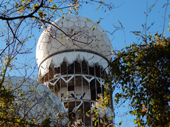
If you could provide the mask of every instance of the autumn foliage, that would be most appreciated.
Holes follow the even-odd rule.
[[[115,102],[119,104],[121,98],[126,100],[130,98],[131,102],[132,111],[129,112],[137,117],[134,121],[135,124],[138,124],[138,126],[147,126],[164,127],[168,127],[170,124],[170,109],[169,105],[170,101],[170,91],[169,87],[170,81],[170,43],[167,38],[160,36],[157,32],[153,38],[152,35],[148,35],[148,39],[144,38],[142,44],[132,44],[120,52],[117,53],[115,60],[110,63],[111,68],[112,78],[114,82],[114,87],[118,87],[122,89],[122,93],[117,93],[115,96]]]

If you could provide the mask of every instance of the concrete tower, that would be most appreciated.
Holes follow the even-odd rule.
[[[55,21],[44,30],[40,37],[37,45],[36,54],[37,63],[39,68],[39,73],[40,79],[38,79],[50,88],[54,90],[55,93],[65,106],[65,108],[68,112],[69,118],[71,122],[73,122],[78,119],[81,119],[86,126],[93,126],[93,122],[90,117],[86,117],[86,112],[92,109],[92,103],[95,103],[99,93],[103,95],[104,89],[103,84],[108,75],[108,62],[111,58],[111,43],[107,35],[103,29],[96,23],[90,19],[78,16],[71,16],[64,19],[59,19]],[[113,115],[113,112],[110,113],[111,106],[104,111]],[[109,114],[105,114],[106,117],[110,116]]]

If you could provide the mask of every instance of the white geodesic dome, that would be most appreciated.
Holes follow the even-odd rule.
[[[111,59],[111,52],[112,48],[111,43],[108,36],[104,30],[103,31],[102,27],[93,21],[87,18],[78,16],[71,16],[64,19],[59,19],[55,21],[44,30],[39,39],[37,46],[36,53],[36,57],[37,63],[39,67],[39,72],[41,76],[48,72],[49,65],[52,63],[53,65],[58,66],[62,63],[64,59],[69,63],[72,63],[74,60],[79,59],[85,59],[91,67],[95,62],[104,67],[107,67],[107,61]],[[90,59],[93,58],[92,60]],[[88,61],[91,60],[90,62]]]
[[[52,123],[50,124],[53,125],[59,120],[61,125],[65,125],[67,121],[67,117],[65,115],[66,113],[65,108],[60,100],[55,94],[54,92],[53,92],[44,85],[35,80],[33,80],[29,78],[28,79],[21,77],[14,76],[12,77],[6,77],[4,82],[3,84],[6,89],[10,89],[12,93],[15,98],[14,102],[13,102],[15,107],[16,113],[20,115],[22,117],[31,121],[31,120],[35,119],[37,124],[41,124],[43,120],[45,120],[47,115],[50,119]],[[61,118],[57,117],[60,115],[64,117]]]

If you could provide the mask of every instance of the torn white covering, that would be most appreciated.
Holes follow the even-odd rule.
[[[6,89],[10,89],[15,97],[15,101],[13,103],[17,104],[17,106],[15,107],[20,116],[25,118],[31,121],[31,120],[35,119],[36,121],[36,123],[42,123],[43,120],[45,120],[47,115],[51,118],[49,119],[52,120],[52,125],[56,123],[58,119],[58,114],[63,115],[63,118],[59,120],[61,120],[60,124],[65,125],[67,121],[67,118],[62,114],[66,114],[66,113],[62,104],[62,103],[56,95],[49,89],[43,84],[40,83],[35,80],[30,79],[26,79],[21,77],[12,76],[14,77],[11,77],[5,78],[4,85]]]
[[[106,72],[108,72],[108,67],[107,69],[108,63],[104,58],[99,56],[100,55],[96,55],[92,53],[84,52],[74,51],[76,52],[72,51],[74,52],[66,52],[58,54],[49,58],[43,62],[39,68],[39,74],[40,76],[44,76],[45,74],[49,72],[49,66],[52,65],[55,67],[59,67],[62,62],[64,61],[68,63],[68,64],[72,64],[74,61],[78,61],[79,62],[84,60],[87,61],[89,66],[94,66],[94,64],[97,64],[101,66],[105,69],[106,69]]]
[[[63,19],[59,19],[53,22],[53,25],[49,25],[43,32],[39,38],[36,50],[36,58],[38,66],[40,66],[40,64],[44,59],[50,55],[59,51],[63,51],[69,49],[75,50],[79,49],[79,50],[83,49],[95,52],[100,54],[105,57],[109,60],[111,60],[111,58],[112,52],[111,54],[112,46],[109,37],[100,25],[93,21],[84,17],[78,16],[69,16],[68,15],[67,20]],[[60,63],[61,63],[64,59],[60,59],[61,61],[54,61]],[[74,59],[76,57],[73,57],[71,52],[70,56]],[[86,60],[90,58],[89,56]],[[60,65],[54,64],[58,66]]]

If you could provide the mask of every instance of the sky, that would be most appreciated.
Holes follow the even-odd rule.
[[[161,34],[163,32],[166,37],[170,37],[170,32],[167,31],[168,25],[169,27],[170,18],[168,18],[168,14],[170,14],[170,9],[166,9],[166,15],[164,18],[165,11],[165,7],[163,8],[162,9],[163,5],[168,1],[164,0],[158,0],[154,7],[153,7],[151,11],[146,18],[146,8],[148,8],[156,2],[156,0],[148,0],[148,4],[146,0],[104,0],[105,3],[113,3],[109,5],[114,5],[114,8],[105,12],[104,12],[102,8],[96,9],[100,5],[94,4],[87,5],[85,4],[79,8],[79,16],[87,17],[88,18],[96,22],[101,18],[102,19],[100,23],[100,24],[105,31],[110,31],[108,32],[107,32],[112,44],[113,50],[120,50],[133,43],[140,43],[141,41],[139,37],[135,36],[132,32],[133,31],[142,31],[144,35],[145,33],[141,25],[147,23],[147,26],[150,26],[153,22],[154,24],[146,33],[148,34],[149,32],[154,35],[157,31]],[[119,113],[121,114],[116,114],[115,122],[118,124],[119,121],[123,120],[122,127],[134,127],[135,125],[134,126],[132,119],[135,118],[128,114],[124,114],[129,110],[128,102],[123,106],[122,106],[118,109],[116,109],[115,113]],[[35,47],[30,51],[33,53],[29,54],[29,55],[27,59],[32,59],[32,64],[35,64],[35,57],[36,47]],[[37,30],[33,32],[34,35],[37,42],[42,31]],[[113,24],[118,27],[120,27],[120,21],[123,26],[123,31],[122,29],[118,30],[112,35],[109,33],[111,33],[115,30],[116,30]],[[39,73],[36,70],[34,74]],[[18,59],[22,60],[23,56]],[[19,73],[15,73],[16,76]],[[30,44],[32,44],[31,41]],[[164,32],[163,29],[164,27]]]
[[[137,42],[136,38],[131,31],[142,31],[142,24],[145,24],[146,19],[146,15],[143,13],[146,12],[146,0],[111,0],[106,0],[106,2],[112,2],[115,7],[115,8],[110,11],[104,12],[101,11],[102,9],[95,11],[96,8],[93,6],[83,6],[80,15],[87,17],[95,21],[97,21],[100,17],[103,18],[103,19],[100,24],[106,31],[110,31],[111,32],[115,30],[113,26],[113,24],[117,26],[120,26],[119,21],[121,22],[124,28],[124,33],[122,30],[116,31],[112,37],[110,34],[108,34],[111,40],[112,44],[114,50],[118,49],[119,50],[129,45],[134,42],[136,43]],[[158,30],[160,34],[162,31],[164,20],[164,16],[165,8],[161,7],[165,4],[166,0],[158,0],[156,4],[152,9],[152,11],[148,14],[147,21],[147,25],[148,27],[151,23],[155,22],[153,26],[146,32],[148,33],[155,34]],[[167,16],[166,15],[165,24],[165,28],[164,33],[166,33],[165,37],[166,36],[170,36],[170,32],[167,32],[168,22],[170,21],[170,17],[169,20]],[[155,3],[155,0],[149,0],[148,4],[148,8],[153,4]],[[170,10],[167,10],[167,15],[170,14]]]

